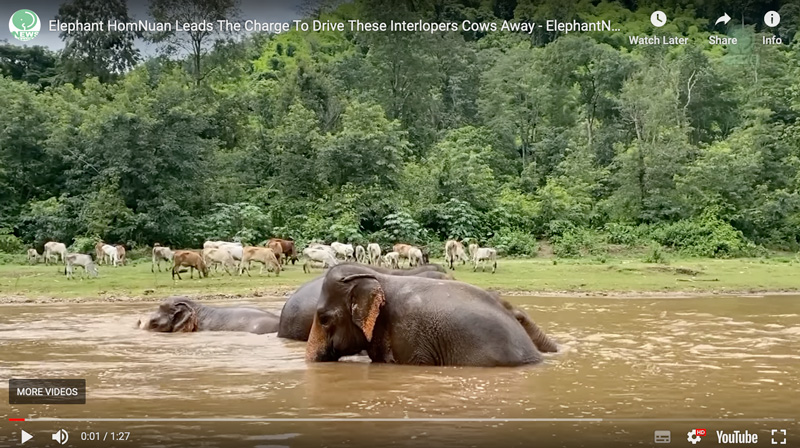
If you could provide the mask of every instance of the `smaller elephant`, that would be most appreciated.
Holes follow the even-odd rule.
[[[140,319],[137,326],[141,329],[158,332],[230,331],[240,331],[258,334],[274,333],[278,331],[279,321],[279,316],[269,312],[254,308],[246,307],[214,307],[204,305],[184,297],[169,297],[160,304],[159,308],[146,319]]]

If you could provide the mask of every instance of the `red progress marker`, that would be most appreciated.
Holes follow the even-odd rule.
[[[11,422],[18,422],[23,421],[24,423],[25,419],[23,418],[9,418],[8,420]]]

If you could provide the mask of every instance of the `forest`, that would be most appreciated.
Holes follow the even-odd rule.
[[[613,21],[622,31],[520,33],[499,31],[395,32],[295,31],[272,34],[90,32],[62,34],[63,50],[5,42],[0,49],[0,252],[16,253],[54,239],[85,251],[98,239],[135,248],[156,244],[198,248],[206,238],[258,244],[271,237],[381,244],[404,242],[440,248],[447,238],[475,240],[508,256],[535,256],[545,241],[560,258],[604,253],[615,248],[655,247],[699,257],[748,257],[774,250],[796,251],[800,242],[800,44],[795,38],[800,11],[796,3],[735,1],[723,3],[732,20],[727,26],[713,25],[723,2],[677,0],[657,2],[671,19],[662,29],[651,26],[652,2],[484,0],[355,1],[307,1],[301,13],[308,19],[382,21],[471,22]],[[198,18],[240,20],[237,0],[212,0],[197,8],[184,8],[194,0],[150,0],[148,10],[156,19],[171,20],[191,10]],[[59,9],[60,20],[129,20],[126,1],[68,0]],[[635,45],[629,35],[688,37],[688,45]],[[775,29],[765,28],[762,15],[773,8],[783,17]],[[709,45],[711,34],[737,36],[738,45]],[[762,36],[780,36],[782,45],[762,45]],[[136,45],[141,41],[158,50],[146,57]]]

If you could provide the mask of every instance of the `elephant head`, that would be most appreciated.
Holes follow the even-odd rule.
[[[195,303],[184,297],[173,297],[162,302],[158,309],[149,318],[149,320],[141,321],[139,327],[142,329],[159,332],[192,332],[198,330],[197,313]]]
[[[335,361],[344,356],[356,355],[368,347],[373,338],[373,334],[379,314],[386,301],[384,291],[375,272],[367,268],[349,264],[336,266],[330,269],[324,280],[306,350],[306,360],[320,362]]]

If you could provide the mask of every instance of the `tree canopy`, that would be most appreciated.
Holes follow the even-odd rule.
[[[600,240],[612,244],[652,241],[702,255],[727,256],[762,247],[795,250],[800,242],[800,50],[790,4],[738,2],[727,31],[751,42],[749,46],[710,46],[715,10],[703,2],[660,2],[672,21],[660,30],[649,25],[649,8],[630,2],[459,1],[357,2],[306,2],[305,13],[324,20],[401,20],[495,22],[505,20],[612,20],[625,31],[584,33],[479,31],[382,33],[292,31],[275,35],[253,34],[238,39],[222,34],[149,36],[166,51],[143,61],[131,45],[132,35],[71,36],[60,55],[38,48],[0,47],[0,130],[0,223],[28,245],[89,236],[132,245],[198,246],[205,239],[241,238],[254,244],[273,236],[307,239],[428,243],[458,236],[498,246],[507,254],[530,255],[536,239],[551,239],[565,256]],[[91,12],[99,17],[127,17],[124,0],[92,11],[89,0],[70,0],[59,12],[64,18]],[[781,45],[761,44],[774,31],[762,28],[761,17],[767,8],[778,8],[788,19],[774,33],[784,39]],[[688,45],[633,45],[626,36],[634,33],[689,37]],[[153,0],[151,11],[170,18],[186,12],[181,1]],[[193,12],[212,19],[235,13],[236,1],[217,1],[213,10]],[[190,52],[169,52],[185,43]]]

